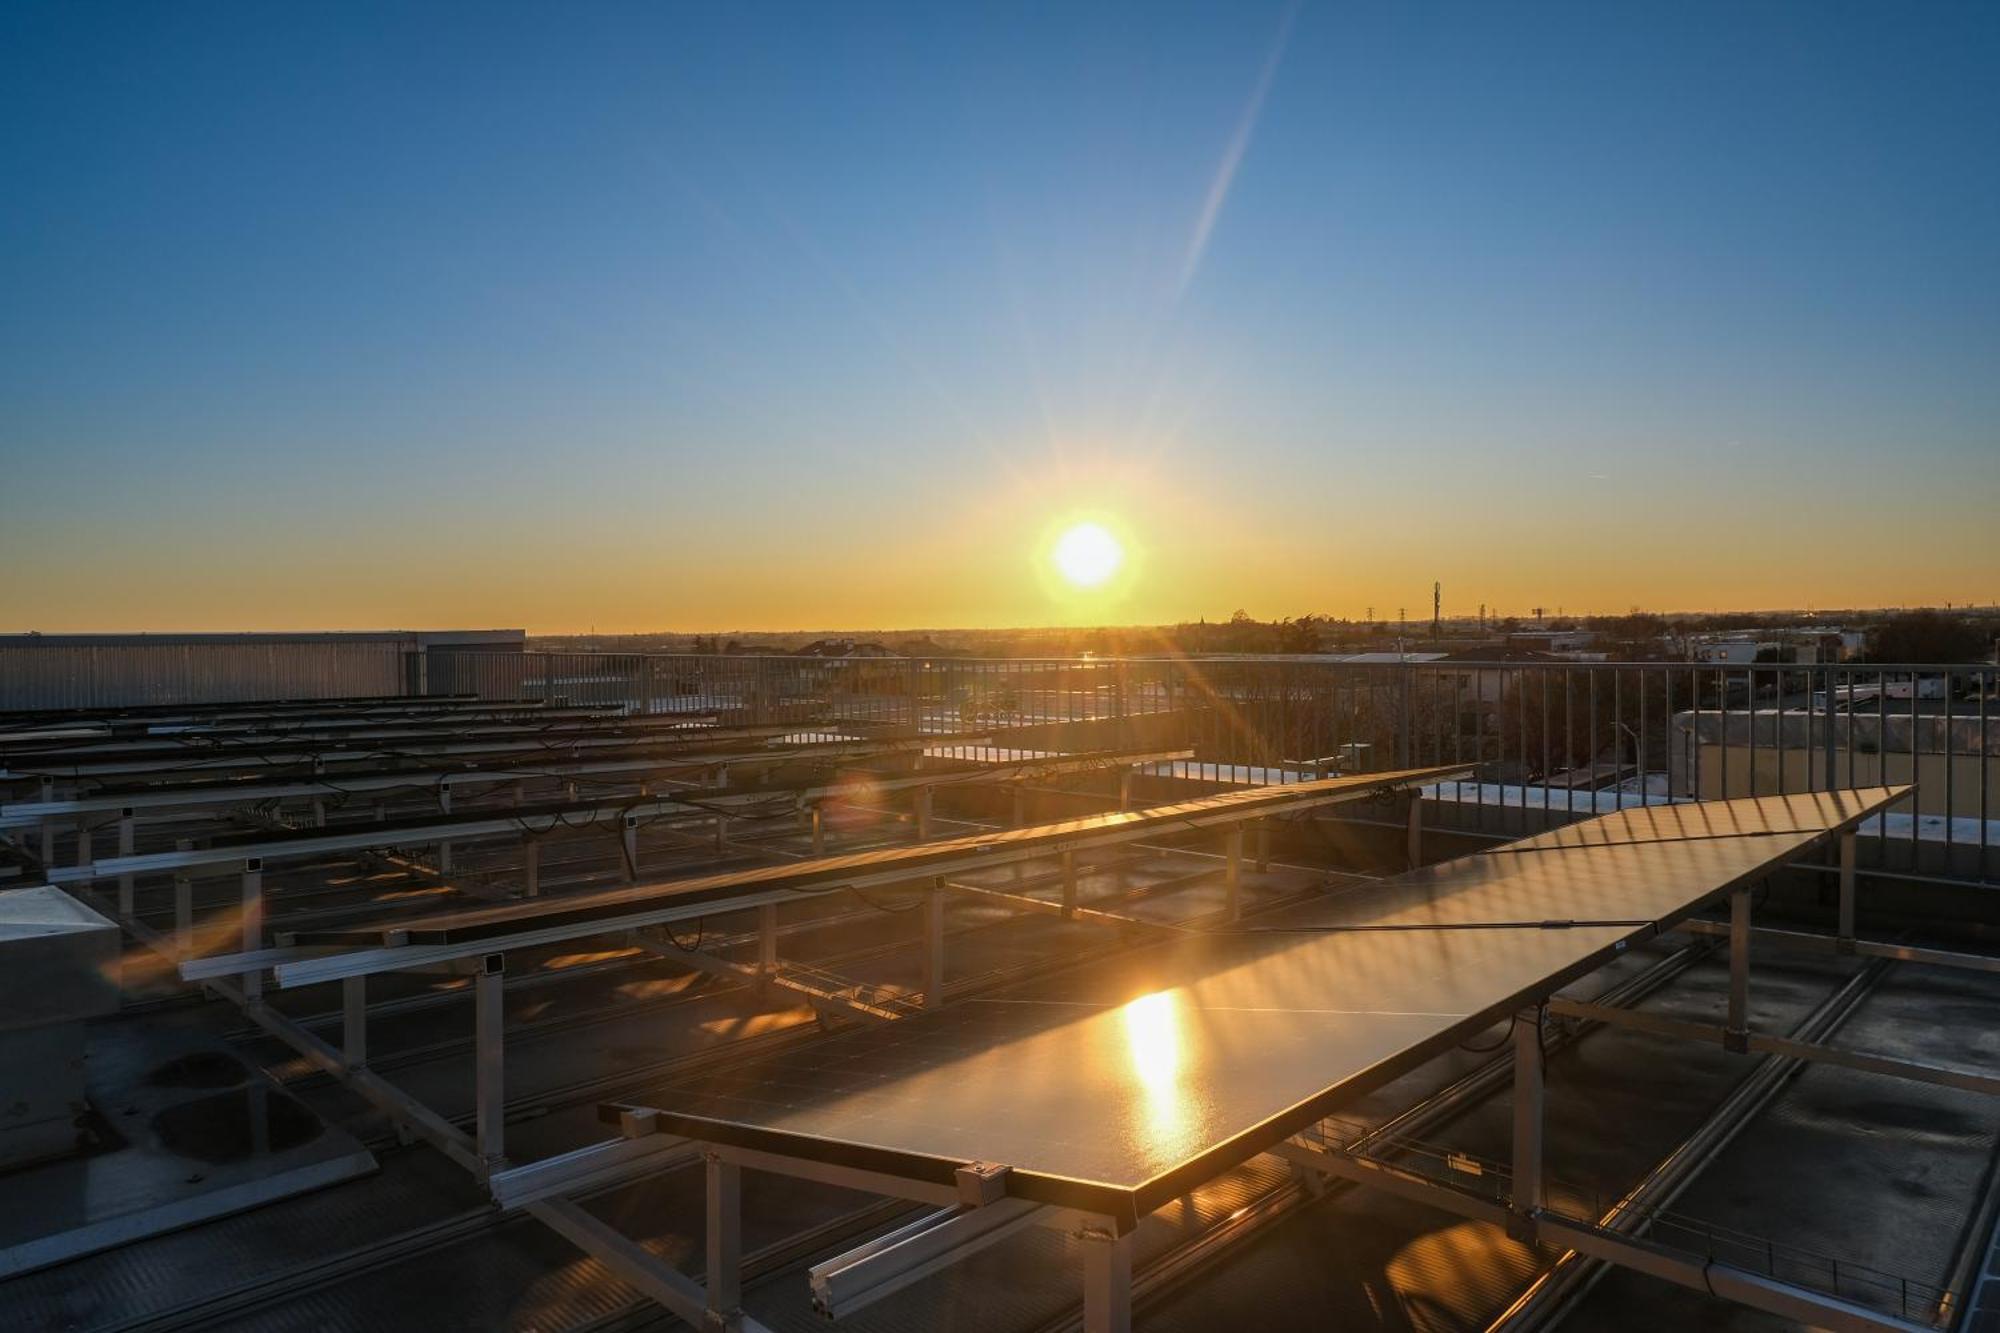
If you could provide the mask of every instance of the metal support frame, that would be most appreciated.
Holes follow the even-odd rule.
[[[705,1245],[706,1298],[704,1328],[730,1331],[742,1328],[741,1293],[742,1252],[741,1167],[711,1151],[704,1156],[706,1183]]]
[[[366,976],[342,978],[342,1055],[349,1069],[359,1069],[367,1064],[367,1049]]]
[[[924,979],[923,1002],[925,1009],[935,1009],[942,1006],[945,969],[945,880],[941,877],[935,877],[925,892],[924,913]]]
[[[2000,955],[1974,954],[1861,939],[1845,942],[1832,935],[1754,926],[1750,934],[1755,943],[1806,952],[1842,953],[1974,971],[2000,972]],[[1675,929],[1701,935],[1726,936],[1730,927],[1725,923],[1697,919],[1680,923]]]
[[[242,950],[246,953],[254,953],[262,949],[263,919],[263,875],[261,858],[245,861],[240,880],[240,937]],[[239,974],[239,983],[246,999],[253,1002],[262,999],[262,969],[253,967]]]
[[[1932,1085],[1950,1087],[1990,1096],[2000,1096],[2000,1076],[1906,1059],[1840,1049],[1814,1042],[1758,1033],[1745,1034],[1745,1053],[1773,1055],[1867,1071]],[[1635,1010],[1614,1008],[1557,996],[1550,1001],[1550,1012],[1664,1036],[1712,1042],[1723,1034],[1716,1026]]]
[[[1517,1012],[1512,1021],[1514,1098],[1513,1103],[1512,1152],[1513,1190],[1508,1232],[1517,1239],[1532,1242],[1544,1195],[1545,1061],[1540,1007],[1530,1007]]]
[[[176,873],[173,878],[174,938],[178,955],[184,959],[192,954],[195,946],[193,923],[193,891],[192,876],[186,869]],[[192,846],[191,839],[179,839],[176,846],[184,850]]]
[[[1129,1333],[1131,1326],[1131,1265],[1133,1242],[1132,1233],[1118,1234],[1111,1228],[1091,1224],[1078,1232],[1083,1261],[1084,1333]]]
[[[1851,828],[1840,835],[1838,845],[1838,952],[1853,953],[1855,943],[1856,921],[1857,836]]]
[[[1738,889],[1730,898],[1729,951],[1730,971],[1727,1016],[1723,1037],[1723,1047],[1737,1054],[1748,1051],[1748,1007],[1751,919],[1751,902],[1749,889]]]
[[[1929,1325],[1889,1315],[1704,1255],[1630,1238],[1593,1223],[1578,1221],[1543,1211],[1536,1220],[1537,1239],[1545,1245],[1556,1246],[1799,1323],[1843,1333],[1936,1333]],[[1466,1190],[1457,1189],[1373,1158],[1348,1152],[1332,1152],[1288,1141],[1273,1151],[1325,1174],[1496,1226],[1507,1227],[1512,1213],[1506,1205]]]
[[[122,858],[128,858],[133,855],[135,848],[135,821],[130,807],[122,809],[117,828],[117,853]],[[116,899],[121,916],[127,918],[133,916],[135,878],[130,872],[118,876]]]
[[[1225,878],[1226,902],[1225,914],[1227,921],[1238,921],[1241,916],[1242,896],[1241,891],[1243,848],[1244,837],[1240,825],[1231,827],[1225,837],[1225,853],[1226,857]]]
[[[758,970],[767,975],[778,971],[778,941],[779,937],[778,904],[766,903],[757,908],[758,934]]]
[[[451,873],[453,868],[453,853],[452,842],[448,837],[437,842],[437,860],[440,873],[447,874]],[[452,812],[452,797],[450,784],[442,782],[437,786],[437,796],[440,812],[448,817]]]
[[[504,954],[488,954],[481,961],[475,980],[475,1130],[478,1155],[488,1173],[504,1161]]]

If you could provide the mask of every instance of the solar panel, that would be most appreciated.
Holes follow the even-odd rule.
[[[1437,780],[1466,771],[1462,765],[1375,773],[1274,787],[1249,788],[1190,801],[912,845],[874,849],[799,863],[773,865],[663,882],[351,928],[316,929],[287,933],[294,944],[448,944],[495,937],[533,928],[613,919],[669,902],[690,904],[741,897],[757,890],[827,891],[855,881],[880,883],[946,873],[973,861],[1005,864],[1009,858],[1051,854],[1077,845],[1101,845],[1115,840],[1165,836],[1262,814],[1278,814],[1339,800],[1362,798],[1376,791]]]
[[[1710,840],[1477,855],[1281,916],[1278,928],[1195,936],[938,1012],[834,1037],[807,1051],[707,1074],[658,1100],[660,1128],[697,1138],[949,1185],[957,1167],[973,1160],[1007,1166],[1009,1194],[1133,1219],[1549,992],[1905,793],[1903,788],[1850,793],[1818,826]],[[1709,812],[1757,827],[1796,807]],[[1485,923],[1487,928],[1356,930],[1355,926],[1459,926]]]

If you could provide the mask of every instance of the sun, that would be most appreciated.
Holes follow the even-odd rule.
[[[1094,522],[1082,522],[1069,527],[1057,540],[1051,552],[1052,563],[1067,583],[1079,588],[1093,588],[1101,585],[1118,571],[1124,560],[1124,552],[1117,538],[1103,526]]]

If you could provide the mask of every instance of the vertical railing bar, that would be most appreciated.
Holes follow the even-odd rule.
[[[1910,783],[1915,784],[1918,778],[1918,761],[1917,736],[1919,709],[1919,679],[1916,671],[1913,667],[1909,674],[1910,703],[1908,737]],[[1919,836],[1922,813],[1921,807],[1923,794],[1920,787],[1916,799],[1912,804],[1909,842],[1913,859],[1919,855]]]
[[[1954,844],[1955,786],[1953,725],[1954,673],[1948,665],[1942,672],[1944,699],[1942,752],[1944,768],[1944,823],[1945,867],[1949,874]]]
[[[1563,669],[1565,730],[1562,758],[1565,780],[1565,816],[1574,819],[1575,745],[1573,672],[1567,665]]]
[[[1622,706],[1622,670],[1614,664],[1610,671],[1613,688],[1613,715],[1611,733],[1613,756],[1612,774],[1613,782],[1614,808],[1621,811],[1624,807],[1622,748],[1622,731],[1623,727]]]

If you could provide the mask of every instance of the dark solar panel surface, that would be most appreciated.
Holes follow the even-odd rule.
[[[1901,789],[1878,789],[1825,808],[1826,823],[1784,831],[1475,856],[1288,912],[1272,928],[1189,937],[1068,978],[831,1039],[804,1053],[717,1072],[659,1099],[664,1125],[680,1134],[945,1182],[958,1164],[976,1160],[1009,1166],[1010,1193],[1130,1217],[1147,1212],[1220,1168],[1268,1145],[1538,996],[1602,964],[1625,946],[1775,867],[1835,829],[1897,798]],[[1709,811],[1747,827],[1806,821],[1781,797],[1765,810]],[[1485,926],[1481,929],[1350,930],[1378,926]]]
[[[1006,852],[1053,853],[1073,841],[1098,835],[1169,836],[1180,829],[1269,809],[1308,806],[1315,802],[1362,797],[1379,790],[1465,772],[1463,765],[1375,773],[1274,787],[1255,787],[1180,803],[1008,830],[637,886],[396,921],[382,925],[296,933],[298,943],[375,943],[388,932],[396,942],[440,944],[493,937],[510,931],[607,918],[669,903],[696,903],[769,889],[828,890],[852,879],[902,873],[917,879],[934,866],[962,865],[968,856],[997,859]]]

